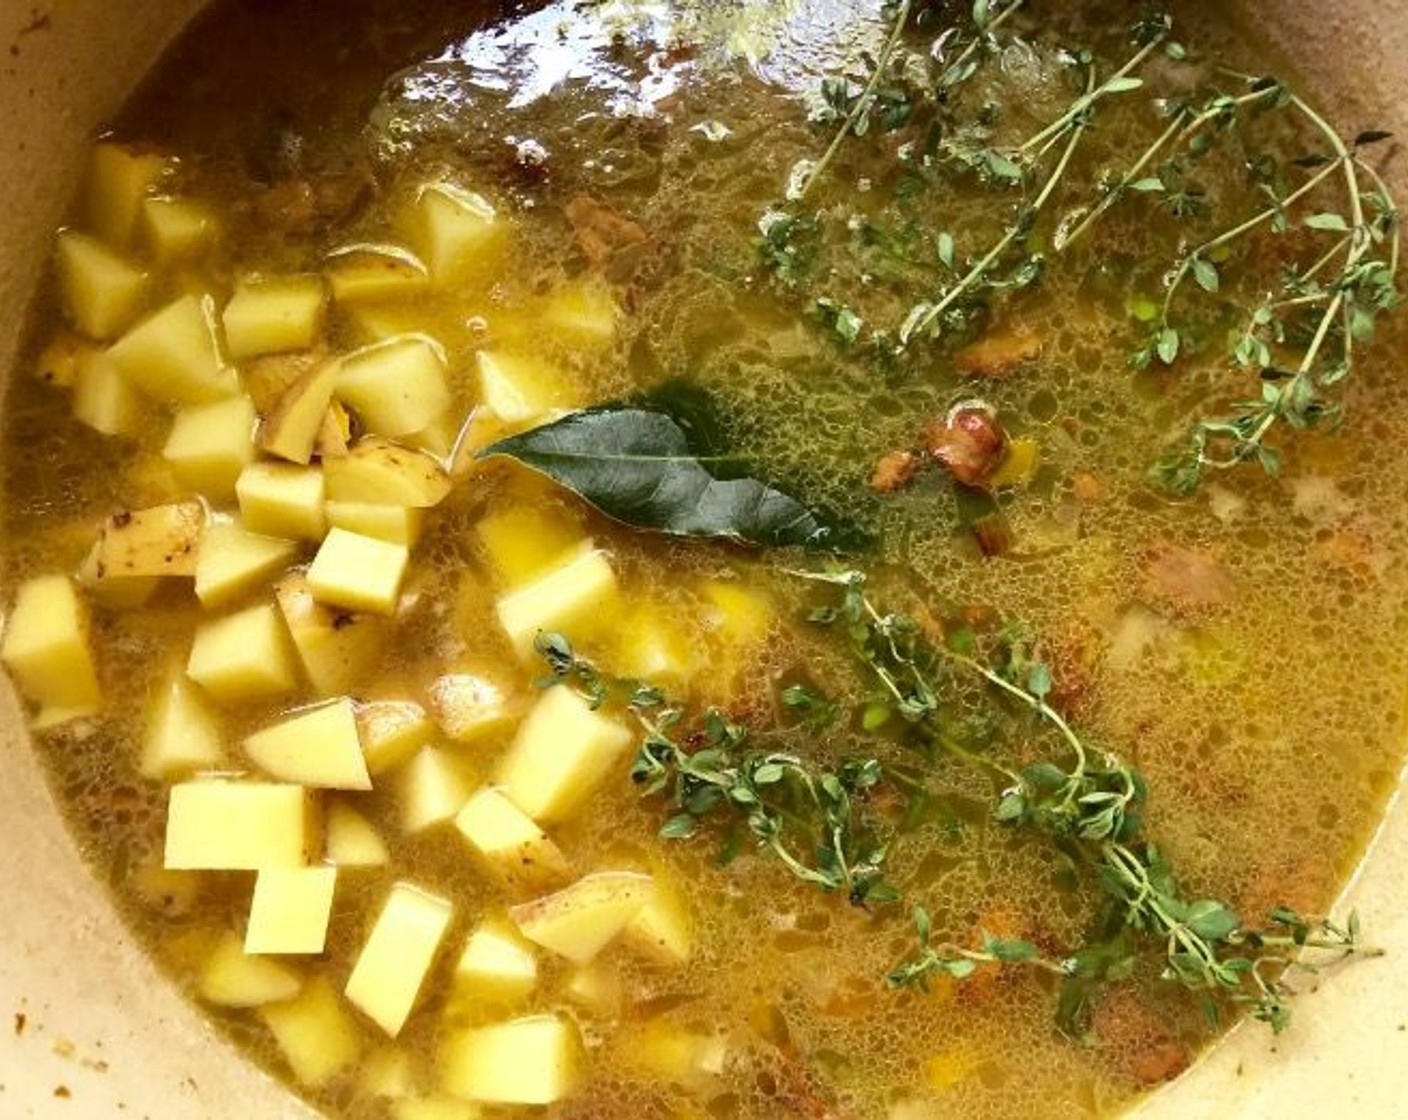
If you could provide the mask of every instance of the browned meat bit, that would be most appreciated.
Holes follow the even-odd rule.
[[[579,194],[566,205],[564,210],[582,252],[593,267],[601,267],[617,252],[646,242],[647,234],[639,224],[623,216],[606,204],[587,195]]]
[[[310,234],[339,224],[347,220],[369,202],[374,192],[375,183],[369,167],[359,164],[346,170],[316,175],[287,178],[273,183],[255,197],[252,209],[261,223],[292,235]]]
[[[1235,589],[1233,576],[1223,563],[1204,550],[1158,542],[1147,551],[1142,586],[1145,597],[1183,614],[1198,613],[1222,606],[1230,599]]]
[[[1072,480],[1071,492],[1076,501],[1084,505],[1095,504],[1103,500],[1107,492],[1107,488],[1104,482],[1095,475],[1087,472],[1078,473]]]
[[[1018,325],[998,328],[990,332],[981,339],[959,350],[954,356],[954,364],[957,371],[966,376],[989,378],[1001,378],[1009,375],[1024,365],[1037,359],[1043,350],[1040,337],[1030,328]]]
[[[921,456],[910,450],[896,450],[883,455],[875,465],[870,484],[873,489],[880,493],[887,494],[893,493],[907,486],[915,478],[922,463]]]
[[[995,410],[985,402],[974,400],[961,403],[953,408],[944,421],[929,424],[920,436],[930,455],[960,483],[984,489],[989,479],[1003,459],[1007,445],[1007,437],[996,417]]]

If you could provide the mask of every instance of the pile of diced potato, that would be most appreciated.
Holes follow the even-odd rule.
[[[101,433],[128,438],[160,459],[170,481],[168,501],[108,516],[76,570],[30,578],[18,588],[0,654],[41,730],[104,714],[103,671],[90,612],[142,610],[163,586],[186,585],[205,612],[181,661],[166,666],[137,751],[140,773],[170,785],[163,874],[247,872],[251,897],[244,931],[229,931],[203,958],[197,990],[211,1004],[257,1011],[301,1083],[318,1088],[361,1062],[359,1084],[392,1099],[402,1119],[474,1115],[475,1102],[546,1104],[564,1096],[583,1075],[583,1048],[574,1017],[620,1002],[601,952],[614,943],[660,967],[680,967],[692,957],[691,918],[677,886],[636,868],[580,867],[552,833],[584,812],[595,790],[626,772],[634,734],[563,686],[535,692],[534,639],[541,630],[609,637],[618,672],[681,685],[701,668],[685,632],[654,605],[624,603],[611,559],[573,520],[543,506],[513,505],[482,518],[475,531],[497,594],[495,614],[517,663],[443,675],[424,699],[358,701],[375,679],[426,518],[453,490],[459,444],[541,421],[574,404],[571,384],[527,347],[480,349],[473,377],[461,381],[440,343],[416,327],[416,301],[482,282],[505,258],[509,223],[482,197],[440,182],[416,191],[395,223],[396,243],[348,246],[308,275],[213,276],[221,219],[199,201],[176,194],[176,162],[102,142],[93,155],[80,222],[59,233],[55,271],[70,332],[56,338],[38,363],[42,378],[71,396],[74,417]],[[423,883],[394,880],[353,961],[320,967],[343,878],[389,867],[392,849],[358,799],[391,795],[408,836],[438,830],[501,888],[502,908],[468,916]],[[470,1027],[450,1024],[433,1085],[411,1074],[413,1056],[391,1044],[369,1051],[370,1032],[396,1039],[431,985],[451,985],[450,1007],[484,1006]],[[572,284],[534,307],[535,326],[574,346],[610,343],[617,312],[606,289]],[[739,649],[761,644],[772,622],[769,604],[735,584],[711,581],[699,588],[716,627]],[[248,703],[294,705],[235,745],[226,740],[224,712]],[[471,781],[463,752],[505,740],[487,781]],[[571,965],[562,993],[540,993],[540,960],[550,956]],[[334,319],[365,343],[335,354],[327,343]],[[684,1042],[665,1036],[646,1048],[673,1061]],[[463,945],[446,944],[463,923]]]

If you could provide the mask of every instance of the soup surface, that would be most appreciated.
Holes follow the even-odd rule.
[[[1405,729],[1400,651],[1408,638],[1407,409],[1392,376],[1401,338],[1367,262],[1389,264],[1391,223],[1376,209],[1372,135],[1338,155],[1307,105],[1234,76],[1238,36],[1199,7],[1177,12],[1176,38],[1122,4],[978,6],[987,39],[960,6],[375,3],[221,3],[195,23],[101,144],[35,313],[26,376],[14,379],[4,418],[6,580],[12,596],[48,575],[45,646],[12,617],[5,658],[36,710],[36,743],[77,836],[153,954],[243,1047],[333,1116],[506,1116],[543,1103],[557,1117],[1071,1117],[1104,1114],[1179,1071],[1246,1008],[1283,1026],[1281,938],[1359,947],[1356,927],[1319,925],[1393,786]],[[807,547],[748,502],[670,505],[680,465],[771,487],[787,522],[830,529]],[[1321,320],[1353,375],[1324,374],[1312,404],[1286,393]],[[586,451],[552,459],[524,435],[596,405]],[[1180,457],[1199,421],[1252,416],[1243,443],[1206,427],[1206,459],[1245,458],[1228,470]],[[665,416],[690,447],[663,464],[642,415]],[[80,704],[71,690],[92,662],[101,693]],[[1238,101],[1190,130],[1217,88]],[[700,524],[777,547],[699,538]],[[1235,963],[1263,956],[1267,990]],[[59,633],[74,587],[85,616]],[[1342,401],[1343,423],[1309,424]]]

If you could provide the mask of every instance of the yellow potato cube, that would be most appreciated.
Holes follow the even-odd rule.
[[[422,430],[439,418],[450,406],[452,399],[446,379],[444,354],[439,344],[426,336],[400,336],[359,350],[342,358],[336,377],[336,393],[339,399],[359,416],[367,430],[389,437],[405,436]]]
[[[503,686],[477,673],[453,673],[438,678],[429,688],[430,709],[439,728],[451,741],[462,743],[475,742],[502,730],[515,721],[519,713],[520,705],[510,700]]]
[[[506,425],[516,427],[548,419],[557,412],[571,407],[574,397],[565,375],[539,359],[497,351],[481,350],[477,356],[478,386],[480,403]]]
[[[346,456],[327,460],[324,465],[327,482],[327,496],[331,501],[427,508],[437,505],[450,491],[451,483],[443,468],[431,457],[376,436],[360,438]]]
[[[403,247],[389,244],[358,244],[334,252],[326,259],[325,274],[335,301],[341,304],[358,304],[419,298],[429,290],[430,280],[426,266],[416,255]]]
[[[362,1060],[357,1083],[359,1091],[373,1097],[392,1098],[412,1097],[421,1091],[420,1078],[415,1059],[407,1049],[388,1044],[381,1047]]]
[[[311,459],[326,429],[337,373],[337,363],[329,360],[315,363],[282,392],[275,407],[270,411],[259,432],[259,446],[265,453],[305,466]]]
[[[301,867],[307,865],[319,839],[316,806],[308,790],[296,785],[212,779],[204,779],[172,785],[169,794],[164,867],[180,870],[259,870],[266,867]]]
[[[697,668],[696,654],[688,632],[659,605],[651,603],[642,603],[633,610],[619,628],[612,662],[619,675],[657,684],[679,686],[690,680]]]
[[[389,863],[389,851],[386,844],[371,822],[344,803],[336,802],[327,808],[325,827],[325,858],[338,867],[377,867]]]
[[[345,987],[345,996],[392,1037],[399,1034],[414,1005],[454,913],[450,902],[402,882],[394,885],[355,964]]]
[[[656,875],[652,895],[627,925],[622,936],[623,942],[635,952],[658,964],[677,967],[687,963],[692,956],[693,942],[692,920],[688,905],[683,893]]]
[[[149,281],[148,275],[140,266],[93,238],[73,230],[63,230],[58,234],[56,263],[61,304],[70,322],[91,339],[106,340],[115,338],[133,322],[145,303]]]
[[[215,501],[224,501],[234,496],[236,483],[242,471],[254,459],[254,439],[257,417],[253,403],[246,396],[238,395],[224,400],[178,409],[161,454],[181,484]]]
[[[194,259],[210,249],[218,233],[218,223],[208,209],[196,202],[187,199],[166,197],[150,197],[144,200],[139,224],[141,237],[153,259],[162,265],[170,266]]]
[[[139,771],[147,778],[164,781],[198,771],[217,769],[226,759],[219,716],[201,690],[180,671],[172,672],[157,694],[146,721]]]
[[[470,279],[486,276],[502,256],[507,240],[507,228],[490,203],[480,195],[448,183],[431,183],[420,188],[414,203],[400,220],[406,235],[429,266],[430,274],[437,287],[455,287]]]
[[[144,204],[157,185],[170,172],[171,162],[164,157],[153,154],[138,154],[119,144],[105,141],[95,145],[91,152],[83,189],[84,218],[87,226],[109,243],[125,249],[133,242]]]
[[[403,828],[411,834],[453,819],[468,800],[470,785],[457,759],[450,752],[436,747],[423,747],[403,768],[399,776],[399,789]]]
[[[610,1020],[616,1019],[620,1014],[622,999],[620,978],[616,970],[599,959],[573,969],[564,986],[564,995],[599,1018]]]
[[[252,462],[242,470],[236,483],[236,492],[244,525],[251,532],[287,539],[321,541],[326,531],[324,510],[325,482],[321,468],[281,463]]]
[[[246,1008],[290,1000],[298,994],[304,983],[299,973],[285,964],[249,955],[237,935],[230,933],[221,938],[201,969],[197,983],[197,993],[208,1002],[230,1008]]]
[[[474,530],[496,582],[501,587],[508,588],[520,585],[564,562],[573,555],[590,549],[590,542],[585,536],[579,523],[559,508],[535,501],[518,502],[489,514],[478,521]]]
[[[456,986],[462,994],[476,1000],[513,1003],[526,999],[536,986],[538,979],[537,961],[533,948],[509,923],[501,919],[490,918],[483,921],[471,934],[456,965],[454,975]]]
[[[409,560],[408,547],[353,533],[340,528],[334,528],[327,535],[307,573],[308,584],[316,600],[331,606],[386,615],[394,614]]]
[[[90,644],[91,626],[86,608],[68,577],[53,575],[30,579],[20,584],[0,648],[0,658],[27,699],[45,709],[60,710],[74,715],[95,713],[102,705],[102,697]]]
[[[363,1048],[363,1040],[354,1019],[344,1007],[340,998],[325,978],[317,977],[308,982],[297,997],[286,1002],[264,1005],[260,1013],[299,1083],[311,1088],[319,1088],[357,1060]]]
[[[514,804],[500,788],[490,787],[482,789],[468,800],[455,818],[455,826],[483,858],[489,867],[512,885],[538,888],[564,880],[570,872],[567,861],[558,847],[532,819]]]
[[[420,705],[410,701],[384,701],[360,704],[357,711],[358,724],[367,766],[372,775],[382,774],[402,764],[430,741],[435,733],[434,724]]]
[[[611,871],[591,874],[552,894],[509,908],[509,915],[524,937],[579,964],[588,963],[620,934],[648,901],[653,890],[653,882],[650,876],[634,872]]]
[[[201,625],[196,632],[187,664],[187,674],[219,702],[278,696],[291,692],[297,683],[297,669],[288,647],[287,632],[277,610],[272,605],[260,605]]]
[[[576,811],[608,776],[625,762],[633,739],[629,729],[593,709],[568,686],[552,687],[540,698],[521,725],[513,743],[500,765],[499,777],[510,800],[539,823],[562,820]]]
[[[311,348],[321,332],[327,299],[322,278],[313,274],[248,278],[238,283],[222,314],[226,342],[231,356],[237,360],[266,354]]]
[[[99,565],[101,542],[95,541],[76,573],[76,582],[93,601],[114,610],[134,610],[146,605],[158,590],[162,582],[160,577],[144,576],[130,577],[103,572]]]
[[[376,670],[386,651],[386,621],[380,617],[366,614],[353,614],[316,603],[304,573],[296,571],[288,574],[275,586],[276,599],[303,668],[318,695],[327,697],[357,692]]]
[[[32,376],[41,383],[59,388],[72,388],[77,378],[79,357],[85,352],[93,349],[90,345],[71,332],[61,330],[43,349],[31,368]]]
[[[584,1062],[581,1040],[573,1022],[561,1015],[536,1015],[489,1026],[458,1031],[450,1036],[442,1052],[442,1083],[448,1093],[473,1100],[509,1104],[547,1105],[566,1097],[581,1080]]]
[[[99,580],[111,577],[181,577],[194,576],[205,522],[205,509],[199,501],[187,501],[114,514],[105,521],[99,535],[96,574]]]
[[[727,1056],[726,1040],[717,1034],[706,1033],[657,1018],[636,1029],[623,1038],[623,1049],[629,1062],[641,1069],[655,1080],[687,1084],[722,1074]]]
[[[236,522],[227,521],[210,524],[205,530],[195,571],[195,594],[206,609],[222,606],[261,587],[296,560],[299,549],[294,542],[249,532]]]
[[[425,522],[425,510],[395,505],[382,505],[358,502],[345,502],[329,501],[324,505],[329,525],[365,536],[410,547],[415,545],[421,536]]]
[[[214,299],[188,293],[136,324],[106,351],[117,368],[136,387],[154,400],[184,404],[206,403],[237,394],[239,386],[233,370],[223,365],[217,348]]]
[[[727,644],[737,646],[752,646],[760,643],[767,638],[775,619],[775,610],[767,598],[761,593],[731,582],[708,581],[699,588],[709,608],[706,617],[707,625]]]
[[[574,345],[599,348],[611,345],[615,338],[619,310],[609,289],[604,283],[579,282],[563,286],[547,298],[540,311],[539,321],[544,329]]]
[[[142,397],[104,352],[93,350],[81,353],[77,360],[72,406],[75,417],[88,426],[106,435],[135,435],[140,429],[146,408]]]
[[[352,701],[344,698],[299,713],[247,737],[244,742],[245,754],[271,777],[312,787],[351,790],[368,790],[373,787],[363,757]]]
[[[534,658],[534,643],[539,631],[559,631],[579,640],[598,632],[610,623],[616,612],[618,589],[615,574],[605,554],[596,549],[571,555],[564,562],[542,574],[531,582],[520,586],[499,597],[496,604],[498,619],[512,646],[521,658],[528,660]]]
[[[337,873],[336,867],[318,866],[287,868],[264,868],[259,870],[255,883],[243,950],[249,954],[316,954],[324,951],[334,895]]]
[[[404,1097],[392,1101],[390,1106],[392,1120],[479,1120],[483,1113],[476,1105],[470,1102],[450,1097]]]

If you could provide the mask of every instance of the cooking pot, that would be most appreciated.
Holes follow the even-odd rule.
[[[69,838],[27,742],[21,711],[8,683],[0,683],[0,1114],[7,1117],[285,1118],[311,1115],[306,1106],[230,1048],[144,956]],[[1402,1116],[1408,1063],[1408,803],[1397,797],[1340,906],[1358,908],[1369,936],[1389,953],[1342,969],[1298,1002],[1295,1025],[1279,1039],[1255,1023],[1236,1030],[1182,1077],[1143,1103],[1140,1119],[1297,1116]],[[170,40],[200,7],[199,0],[67,0],[49,3],[0,0],[0,370],[10,370],[32,292],[47,263],[51,233],[67,207],[86,146]],[[1408,6],[1356,0],[1326,5],[1307,0],[1245,0],[1247,31],[1285,60],[1344,130],[1370,124],[1408,134]],[[1408,174],[1390,155],[1388,169],[1402,187]]]

